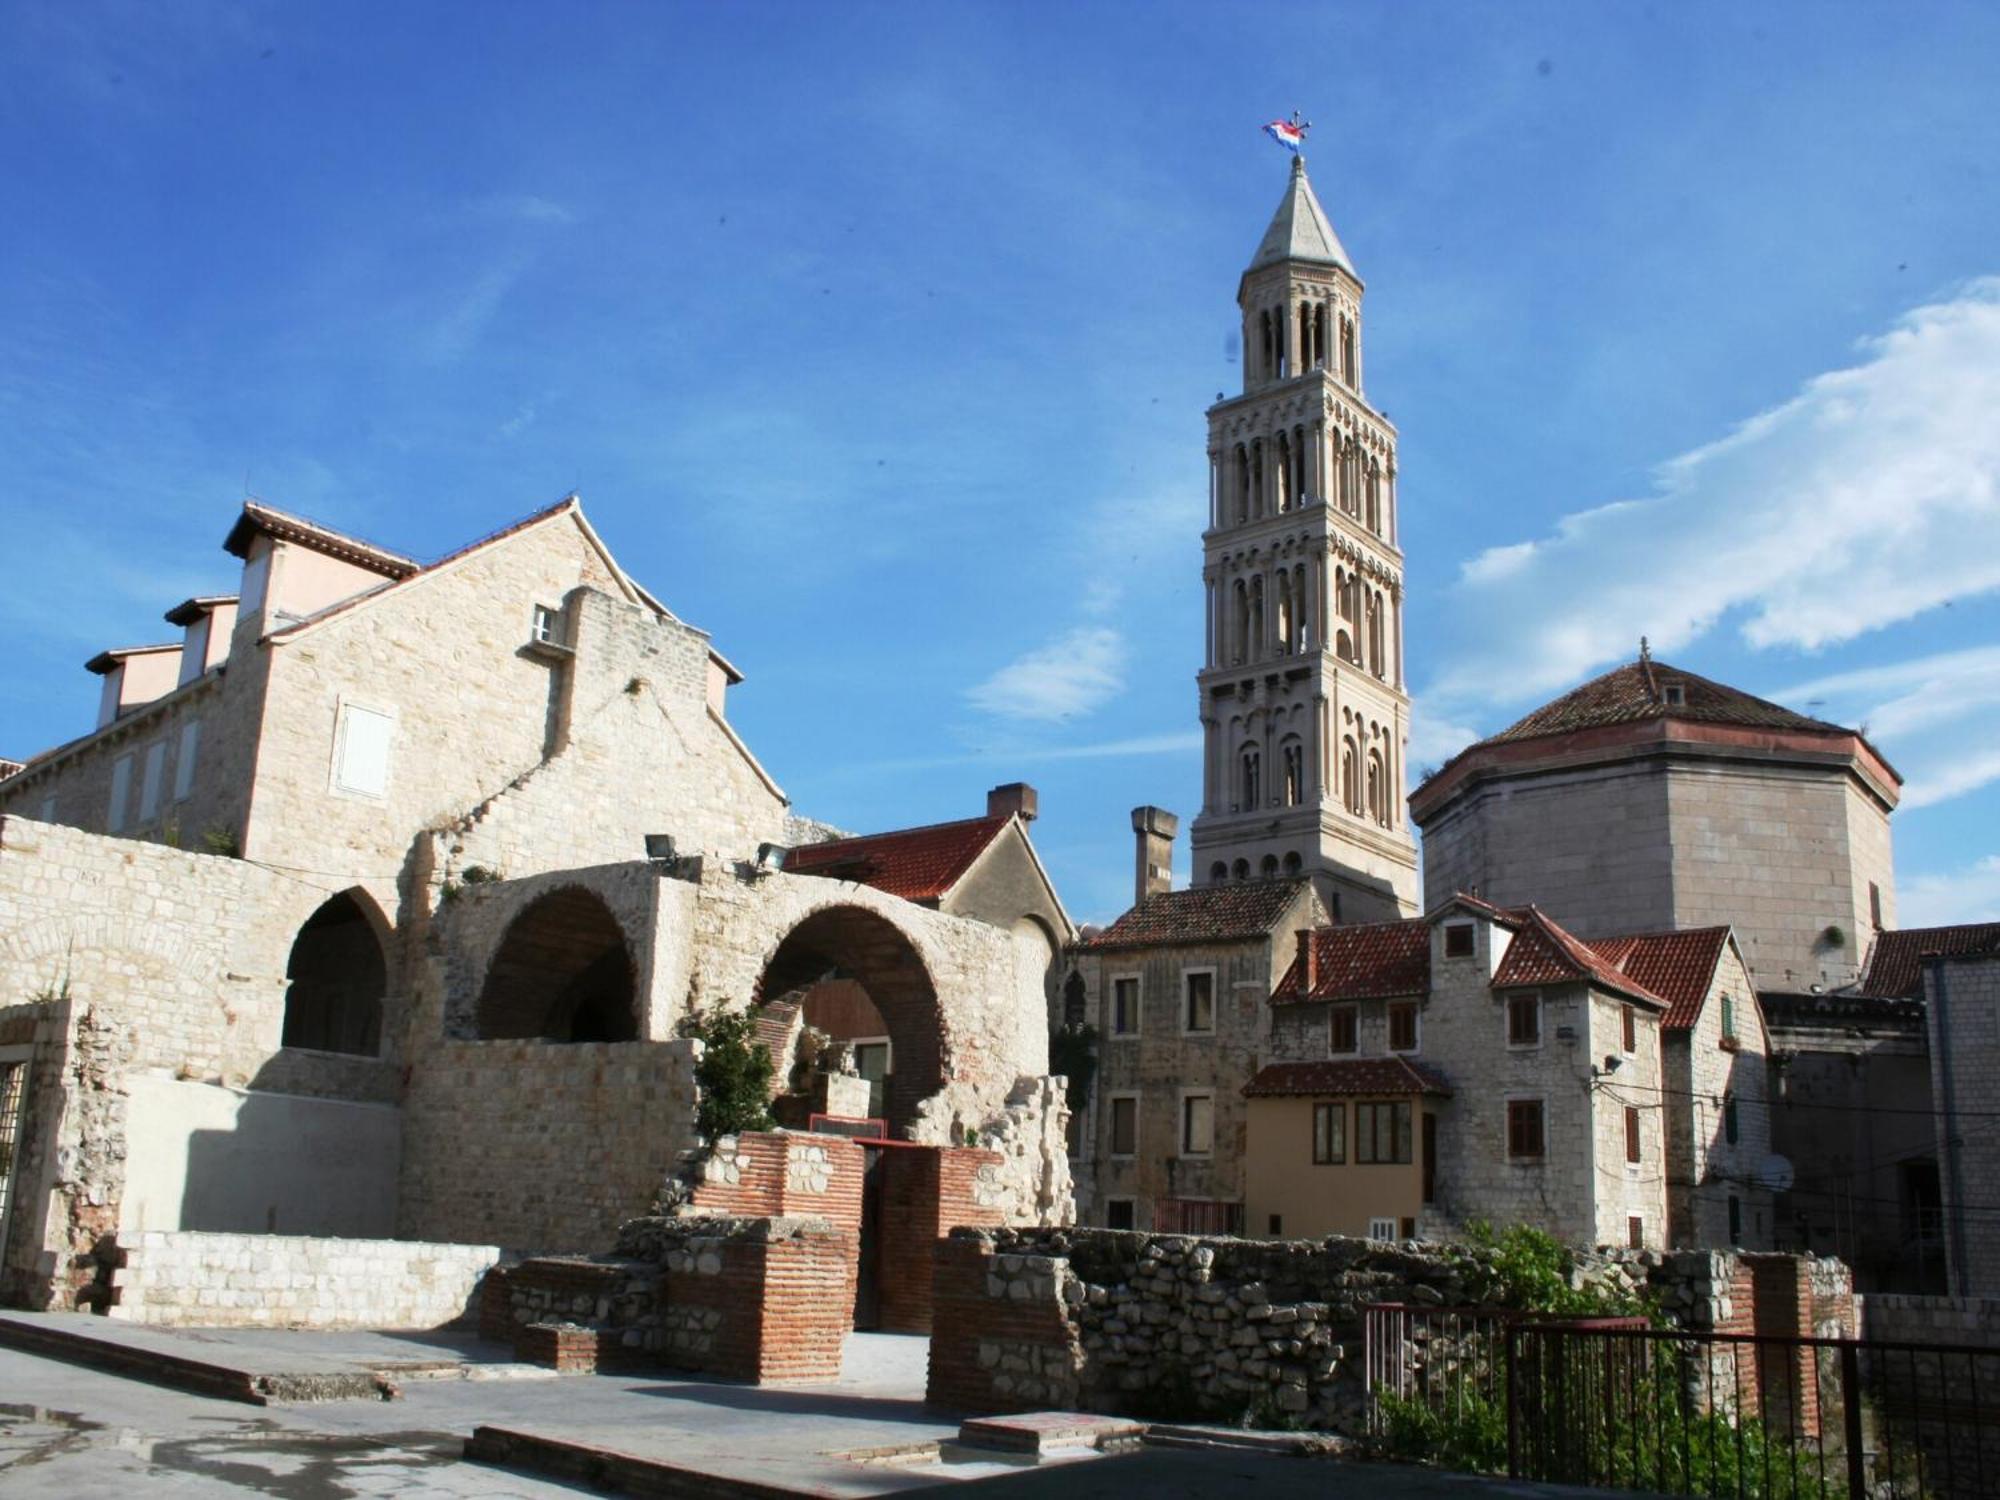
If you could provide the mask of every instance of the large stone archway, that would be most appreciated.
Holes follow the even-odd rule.
[[[890,1045],[890,1070],[882,1085],[883,1113],[892,1132],[903,1135],[916,1120],[918,1103],[943,1088],[945,1059],[942,1016],[935,984],[912,940],[884,916],[857,905],[837,905],[813,911],[790,929],[767,961],[756,990],[758,1002],[802,994],[808,1017],[877,1016]],[[814,995],[823,997],[824,1009],[815,1010]],[[843,1030],[875,1022],[850,1022]]]
[[[513,917],[488,969],[476,1009],[477,1035],[482,1039],[541,1039],[562,1042],[618,1042],[635,1040],[639,1034],[635,963],[623,928],[601,896],[580,886],[565,886],[539,897]]]
[[[388,982],[387,962],[379,933],[380,917],[367,893],[357,888],[331,896],[302,925],[289,953],[281,1043],[284,1047],[374,1057],[381,1051],[384,1000]]]

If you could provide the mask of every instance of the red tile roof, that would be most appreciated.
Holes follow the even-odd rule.
[[[1152,896],[1132,908],[1105,930],[1085,940],[1083,946],[1099,949],[1238,940],[1268,936],[1309,883],[1302,878],[1206,885]]]
[[[1273,1063],[1262,1068],[1241,1090],[1245,1097],[1272,1097],[1314,1095],[1388,1095],[1421,1094],[1450,1097],[1452,1091],[1443,1076],[1423,1063],[1400,1057]]]
[[[1726,925],[1702,928],[1586,940],[1590,949],[1619,971],[1668,1003],[1661,1025],[1668,1030],[1687,1030],[1696,1023],[1731,931]]]
[[[1318,928],[1314,933],[1316,978],[1310,992],[1302,992],[1302,977],[1296,956],[1271,993],[1272,1004],[1350,1000],[1399,996],[1422,996],[1429,991],[1430,924],[1420,919],[1392,922]]]
[[[1497,989],[1585,980],[1619,994],[1667,1010],[1669,1002],[1621,971],[1532,905],[1516,914],[1523,919],[1491,984]]]
[[[1485,745],[1650,719],[1664,719],[1846,734],[1852,731],[1795,712],[1742,691],[1652,659],[1643,658],[1592,679],[1479,743]],[[1667,689],[1679,687],[1683,702],[1674,705],[1667,702]]]
[[[1874,997],[1921,999],[1923,994],[1921,959],[1934,955],[1955,957],[2000,955],[2000,923],[1879,931],[1859,990],[1861,994]]]
[[[783,868],[787,874],[805,874],[865,884],[915,903],[933,903],[942,899],[1011,820],[1010,816],[985,817],[797,846],[786,857]]]

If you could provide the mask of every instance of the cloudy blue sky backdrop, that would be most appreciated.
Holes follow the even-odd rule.
[[[1078,918],[1106,919],[1128,899],[1132,804],[1194,810],[1205,405],[1238,387],[1233,289],[1282,190],[1288,161],[1257,127],[1302,108],[1313,181],[1366,281],[1368,393],[1399,425],[1419,766],[1633,652],[1643,631],[1663,658],[1826,716],[1862,722],[1909,780],[1895,828],[1904,924],[2000,916],[2000,11],[1991,5],[897,4],[132,4],[0,2],[0,456],[8,553],[0,753],[25,754],[90,727],[95,650],[166,637],[164,607],[235,582],[219,543],[245,491],[422,557],[441,553],[574,489],[622,561],[746,670],[731,715],[802,810],[862,830],[968,815],[1002,779],[1042,788],[1041,847]]]

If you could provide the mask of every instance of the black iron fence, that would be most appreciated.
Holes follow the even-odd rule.
[[[1382,1306],[1368,1310],[1365,1358],[1374,1432],[1393,1449],[1453,1466],[1539,1480],[1743,1500],[1939,1500],[2000,1495],[2000,1348],[1655,1329],[1634,1318],[1550,1322],[1483,1310]]]

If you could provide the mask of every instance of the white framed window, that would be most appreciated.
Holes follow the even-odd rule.
[[[149,822],[158,814],[164,779],[167,744],[163,738],[147,747],[143,767],[138,819],[141,824]]]
[[[1212,1034],[1216,1027],[1216,970],[1211,967],[1184,970],[1182,978],[1181,1028],[1184,1035]]]
[[[1140,978],[1136,975],[1117,975],[1111,979],[1107,1034],[1114,1037],[1139,1035],[1141,1028],[1140,1001]]]
[[[1139,1096],[1135,1094],[1114,1094],[1107,1097],[1108,1141],[1108,1154],[1113,1157],[1129,1158],[1137,1155],[1139,1138]]]
[[[1207,1156],[1212,1154],[1214,1129],[1214,1095],[1208,1092],[1182,1093],[1180,1105],[1180,1154],[1184,1156]]]
[[[395,721],[392,711],[343,700],[339,705],[334,743],[332,787],[337,791],[377,798],[386,796]]]
[[[554,607],[537,604],[533,608],[531,624],[531,639],[540,644],[560,644],[561,626],[560,611]]]
[[[129,752],[118,757],[113,763],[106,820],[107,831],[115,834],[125,827],[132,780],[133,755]]]
[[[182,726],[176,756],[173,798],[176,802],[187,801],[192,795],[199,748],[200,721],[189,721]]]
[[[1370,1217],[1367,1236],[1369,1240],[1380,1242],[1394,1242],[1398,1237],[1398,1221],[1392,1217]]]

